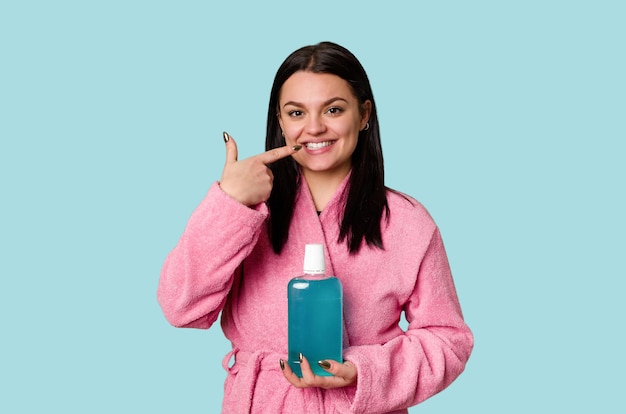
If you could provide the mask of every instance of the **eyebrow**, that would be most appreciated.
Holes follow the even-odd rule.
[[[322,106],[325,106],[337,101],[342,101],[346,103],[348,103],[348,102],[345,98],[337,97],[333,97],[324,102],[323,102]],[[298,102],[292,101],[287,101],[283,106],[283,108],[289,105],[300,107],[304,106],[303,104]]]

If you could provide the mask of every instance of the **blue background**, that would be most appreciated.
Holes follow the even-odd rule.
[[[368,71],[380,113],[388,185],[422,200],[442,229],[466,319],[476,335],[476,348],[463,375],[448,389],[410,411],[416,413],[624,412],[623,397],[625,361],[622,337],[624,310],[624,151],[626,103],[625,10],[623,1],[289,2],[113,1],[2,2],[0,6],[0,256],[0,316],[1,320],[0,413],[219,412],[224,374],[220,363],[229,346],[217,325],[207,331],[174,329],[165,322],[155,298],[161,264],[211,183],[219,178],[224,160],[223,129],[238,139],[240,159],[263,151],[267,99],[274,74],[284,57],[300,46],[331,39],[353,50]]]

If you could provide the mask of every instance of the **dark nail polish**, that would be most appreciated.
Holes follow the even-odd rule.
[[[299,151],[302,147],[302,145],[296,145],[291,148],[295,151]]]
[[[280,366],[281,370],[285,371],[284,370],[285,368],[285,364],[283,360],[283,359],[280,359]]]
[[[225,143],[227,143],[229,141],[230,137],[228,133],[224,131],[223,134],[223,138]]]
[[[327,361],[318,361],[318,365],[322,368],[326,370],[330,369],[331,368],[331,364]]]
[[[304,356],[303,355],[302,353],[299,353],[299,362],[302,363],[303,361]]]

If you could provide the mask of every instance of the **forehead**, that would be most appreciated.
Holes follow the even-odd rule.
[[[298,71],[289,77],[282,86],[279,96],[279,104],[282,105],[288,102],[295,102],[303,104],[312,104],[325,102],[329,99],[336,98],[342,98],[346,100],[355,100],[354,95],[347,81],[336,75],[324,73],[315,73],[307,71]]]

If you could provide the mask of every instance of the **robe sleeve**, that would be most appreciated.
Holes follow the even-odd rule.
[[[344,358],[357,365],[358,381],[350,409],[350,413],[384,413],[413,406],[440,392],[454,381],[462,372],[473,348],[473,335],[464,321],[440,233],[436,228],[419,269],[416,285],[404,309],[409,326],[405,333],[383,344],[355,346],[344,349]]]
[[[221,190],[218,183],[213,183],[206,196],[192,214],[177,244],[167,257],[162,268],[157,291],[157,299],[167,320],[174,326],[207,329],[215,322],[226,301],[227,296],[233,284],[235,272],[254,247],[268,214],[267,206],[263,203],[254,208],[250,208],[233,199]]]

